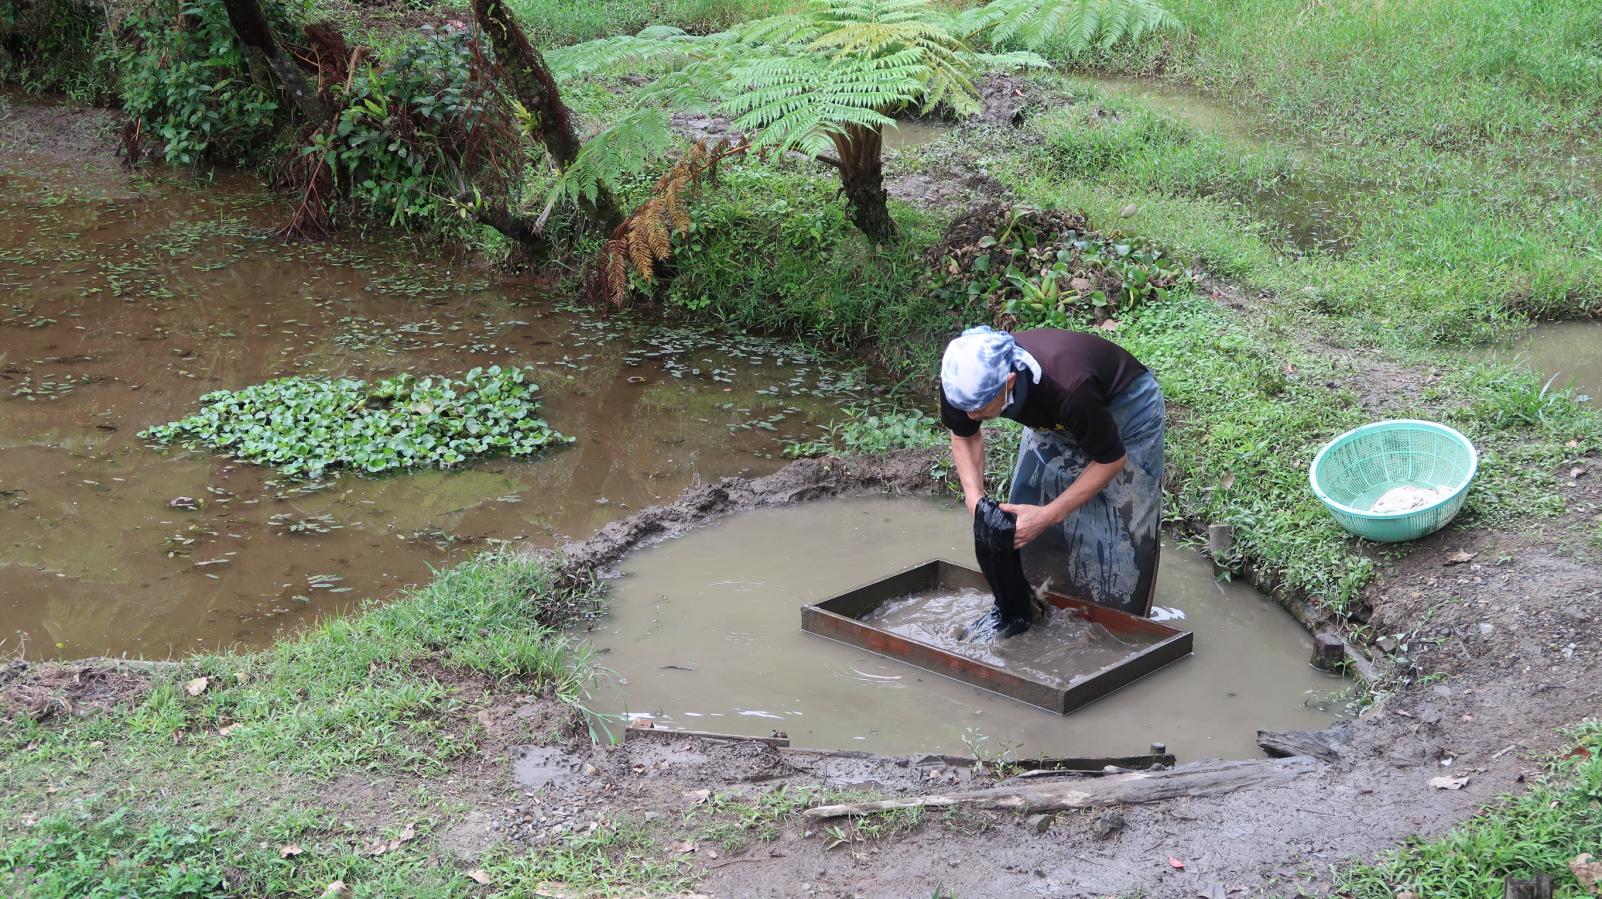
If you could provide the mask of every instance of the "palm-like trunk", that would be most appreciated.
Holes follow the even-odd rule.
[[[471,0],[477,26],[488,38],[502,74],[513,95],[531,115],[536,133],[559,169],[571,166],[582,146],[568,111],[562,100],[554,78],[539,51],[533,47],[503,0]],[[585,202],[586,211],[610,230],[622,220],[613,198],[603,186],[593,203]]]
[[[843,133],[832,136],[839,156],[838,164],[843,190],[851,207],[853,222],[865,235],[876,242],[889,243],[899,239],[898,229],[888,210],[887,195],[883,180],[882,137],[880,128],[851,125]]]
[[[265,66],[278,86],[304,118],[317,127],[325,123],[333,116],[310,80],[291,57],[278,46],[258,0],[224,0],[224,6],[231,26],[251,66]]]

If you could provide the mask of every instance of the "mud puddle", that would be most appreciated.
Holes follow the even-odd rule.
[[[779,468],[781,438],[813,436],[856,393],[862,378],[783,344],[673,329],[625,319],[595,320],[561,308],[526,285],[507,285],[404,242],[288,245],[267,236],[288,214],[249,178],[221,175],[212,186],[158,175],[108,186],[21,152],[0,152],[0,551],[0,652],[43,658],[125,653],[153,657],[208,648],[263,645],[287,629],[430,577],[429,569],[508,539],[547,543],[582,535],[634,509],[671,500],[691,481]],[[291,375],[371,378],[406,372],[453,375],[493,364],[530,366],[546,397],[542,415],[577,444],[545,457],[370,479],[348,476],[308,484],[212,455],[149,449],[137,432],[191,412],[202,394]]]
[[[1127,642],[1113,635],[1108,629],[1063,610],[1053,610],[1026,632],[1006,640],[975,639],[968,635],[973,624],[993,609],[992,594],[969,588],[952,592],[915,594],[889,601],[861,619],[873,626],[952,653],[1024,675],[1032,680],[1064,687],[1078,677],[1088,675],[1119,662],[1149,643]]]
[[[597,711],[655,716],[663,726],[758,735],[781,729],[799,746],[860,748],[889,753],[937,751],[965,754],[976,740],[990,753],[1010,747],[1027,754],[1130,754],[1160,740],[1184,757],[1256,757],[1255,729],[1323,728],[1333,720],[1334,696],[1346,682],[1310,668],[1311,639],[1287,613],[1244,585],[1217,583],[1207,562],[1194,552],[1165,547],[1159,583],[1159,615],[1196,632],[1196,654],[1066,718],[800,631],[799,608],[933,557],[972,563],[971,525],[960,504],[926,499],[856,498],[748,513],[634,554],[622,563],[623,576],[611,584],[610,614],[585,632],[611,676],[594,697]]]
[[[1497,351],[1503,358],[1510,355],[1520,359],[1533,370],[1550,379],[1553,388],[1568,388],[1594,405],[1602,401],[1602,321],[1540,322],[1510,346]]]
[[[898,121],[894,127],[885,127],[882,132],[882,144],[884,148],[900,151],[914,149],[931,143],[954,131],[954,126],[938,122],[918,121]]]

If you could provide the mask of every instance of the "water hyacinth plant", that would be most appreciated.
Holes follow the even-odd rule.
[[[201,397],[201,410],[181,420],[145,429],[140,436],[162,444],[202,446],[294,476],[317,478],[332,469],[345,468],[368,473],[418,467],[452,468],[474,458],[492,455],[530,456],[554,444],[572,443],[538,416],[538,386],[527,379],[521,369],[493,366],[469,370],[460,380],[402,374],[370,383],[356,379],[283,378],[235,391],[217,391]]]

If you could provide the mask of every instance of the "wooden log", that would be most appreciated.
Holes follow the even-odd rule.
[[[1553,899],[1553,877],[1549,874],[1541,873],[1529,878],[1520,878],[1509,876],[1504,880],[1504,899]]]
[[[1065,771],[1101,773],[1109,766],[1131,770],[1144,770],[1156,765],[1171,767],[1176,763],[1175,756],[1166,753],[1154,754],[1116,757],[1057,757],[1011,760],[1004,760],[1001,764],[1007,767],[1026,770]],[[943,754],[926,754],[911,762],[912,767],[948,766],[953,767],[972,767],[982,761],[972,757]],[[987,768],[992,763],[986,762]]]
[[[1322,671],[1335,672],[1342,670],[1345,666],[1347,656],[1345,643],[1338,635],[1327,631],[1314,634],[1314,646],[1310,661],[1312,666]]]
[[[694,738],[732,742],[756,742],[779,748],[789,747],[790,741],[788,737],[772,736],[766,737],[687,730],[681,730],[651,727],[632,727],[624,728],[625,740],[647,737],[661,737],[671,739]]]
[[[1269,755],[1275,757],[1305,756],[1328,762],[1337,759],[1348,741],[1345,732],[1333,728],[1317,731],[1278,731],[1258,730],[1257,735],[1258,745]]]
[[[1227,524],[1214,524],[1208,526],[1207,531],[1209,548],[1209,552],[1215,563],[1222,567],[1228,565],[1233,553],[1233,534],[1232,527]]]
[[[1039,812],[1160,801],[1175,798],[1219,795],[1248,787],[1283,784],[1317,769],[1317,761],[1304,756],[1284,759],[1200,763],[1166,771],[1129,773],[1095,779],[1062,781],[1032,786],[1003,787],[866,802],[822,806],[805,811],[806,816],[814,819],[865,815],[905,808],[970,806],[985,809]]]

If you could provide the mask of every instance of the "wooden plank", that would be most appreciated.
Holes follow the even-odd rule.
[[[1318,761],[1304,757],[1281,759],[1199,763],[1165,771],[1143,772],[1012,787],[1001,787],[867,802],[822,806],[803,812],[808,817],[821,819],[872,814],[903,808],[965,806],[986,809],[1041,812],[1112,805],[1145,803],[1177,798],[1219,795],[1250,787],[1284,784],[1318,769]]]
[[[1045,596],[1056,608],[1069,610],[1116,633],[1152,641],[1123,659],[1060,686],[1030,679],[1007,670],[873,627],[860,620],[884,601],[939,586],[984,587],[983,574],[938,558],[896,573],[881,580],[801,608],[803,630],[897,660],[1064,715],[1101,698],[1191,653],[1193,637],[1190,632],[1050,591]]]

